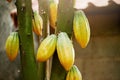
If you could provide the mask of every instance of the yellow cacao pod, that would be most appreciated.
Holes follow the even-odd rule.
[[[12,32],[8,37],[6,41],[5,48],[6,49],[6,53],[10,61],[16,60],[15,59],[17,56],[19,48],[19,39],[18,32]]]
[[[33,11],[33,17],[32,21],[33,27],[33,31],[38,35],[42,35],[43,22],[42,18],[39,14],[38,12],[37,14],[36,10],[34,13]]]
[[[37,54],[37,61],[42,62],[43,62],[50,58],[53,54],[55,50],[56,46],[57,38],[55,34],[53,34],[51,35],[46,37],[41,43],[38,49]]]
[[[55,28],[56,26],[57,18],[57,14],[58,4],[58,0],[50,0],[50,24],[52,28]]]
[[[75,37],[78,43],[80,44],[82,48],[85,48],[87,45],[89,41],[90,37],[90,30],[89,23],[87,18],[82,10],[78,10],[80,11],[75,11],[74,16],[73,25],[73,29]]]
[[[57,47],[58,58],[59,58],[61,64],[67,72],[70,68],[71,68],[74,63],[75,53],[74,54],[74,49],[72,43],[72,42],[69,38],[67,34],[64,32],[62,32],[58,34]]]
[[[68,72],[66,78],[66,80],[82,80],[82,76],[78,68],[76,67],[78,66],[73,65],[72,67]]]

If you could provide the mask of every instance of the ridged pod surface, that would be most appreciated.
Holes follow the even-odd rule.
[[[78,10],[80,11],[75,11],[74,16],[73,25],[73,29],[75,37],[78,43],[80,44],[82,48],[85,48],[87,45],[89,41],[90,37],[90,30],[89,23],[87,18],[82,10]]]
[[[67,34],[64,32],[62,32],[58,34],[57,47],[58,59],[59,57],[60,62],[66,71],[67,71],[71,68],[74,63],[75,53],[74,54],[74,49],[72,43],[72,42],[69,38]]]
[[[55,34],[53,34],[51,35],[46,37],[41,43],[38,49],[37,53],[37,57],[36,57],[38,62],[43,62],[50,58],[53,54],[55,50],[56,46],[57,38]]]
[[[8,37],[6,41],[5,48],[6,49],[6,53],[10,61],[16,60],[15,59],[17,56],[19,48],[19,39],[18,32],[12,32]]]
[[[38,12],[37,14],[36,10],[34,13],[33,11],[33,17],[32,21],[33,27],[33,31],[38,35],[42,35],[43,22],[42,18],[39,14]]]
[[[60,0],[50,0],[50,23],[51,27],[55,28],[56,27],[57,17],[58,4],[58,1]]]
[[[82,76],[78,68],[76,67],[78,66],[73,65],[72,67],[68,72],[66,78],[66,80],[82,80]]]

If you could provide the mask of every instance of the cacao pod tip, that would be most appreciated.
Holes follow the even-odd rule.
[[[81,44],[81,48],[86,48],[87,46],[87,44]]]

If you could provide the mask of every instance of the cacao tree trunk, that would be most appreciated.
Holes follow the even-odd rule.
[[[60,32],[66,32],[69,36],[70,37],[72,36],[72,32],[73,28],[72,30],[73,22],[73,17],[74,13],[73,4],[73,0],[68,0],[70,1],[66,0],[59,0],[58,12],[57,23],[57,27],[56,34],[58,34]],[[53,65],[52,63],[51,77],[50,80],[67,80],[65,79],[66,75],[66,71],[65,70],[61,65],[58,59],[57,52],[58,51],[56,51],[53,57],[53,63],[52,61]]]
[[[35,58],[34,53],[33,37],[32,30],[32,11],[31,4],[31,0],[15,0],[17,1],[16,4],[17,8],[18,20],[19,31],[20,41],[20,50],[21,62],[21,66],[22,70],[21,68],[22,72],[21,70],[22,76],[22,80],[38,80],[37,67]]]

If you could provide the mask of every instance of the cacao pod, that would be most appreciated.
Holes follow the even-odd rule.
[[[82,76],[78,68],[76,67],[78,66],[73,65],[72,67],[68,72],[66,78],[66,80],[82,80]]]
[[[58,0],[50,0],[50,24],[52,28],[55,28],[56,26],[57,18],[57,14],[58,4]]]
[[[80,11],[75,11],[73,23],[73,29],[75,37],[77,41],[81,46],[83,48],[85,48],[87,45],[89,41],[90,37],[90,30],[89,23],[87,18],[82,10],[78,10]]]
[[[8,37],[6,41],[5,50],[6,48],[6,53],[10,61],[16,60],[15,59],[17,56],[19,48],[19,39],[18,32],[12,32]]]
[[[75,53],[74,54],[74,49],[72,43],[72,42],[69,38],[67,34],[64,32],[62,32],[58,34],[57,47],[58,58],[59,58],[61,64],[67,72],[70,68],[71,68],[74,63]]]
[[[32,21],[33,27],[33,31],[38,35],[42,35],[43,22],[42,18],[39,14],[38,12],[37,14],[36,10],[34,13],[33,11],[33,17]]]
[[[55,51],[57,38],[55,34],[53,34],[51,35],[46,37],[41,43],[38,49],[37,54],[37,61],[42,62],[46,61],[48,59],[53,55],[54,51]]]

